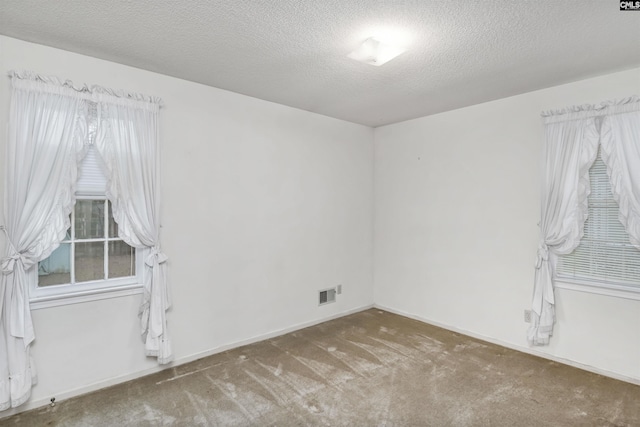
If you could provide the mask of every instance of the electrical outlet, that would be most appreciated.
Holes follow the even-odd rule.
[[[524,312],[524,321],[527,323],[531,323],[532,319],[532,311],[528,309],[525,309]]]
[[[337,287],[337,294],[341,294],[342,292],[342,286],[340,283]]]

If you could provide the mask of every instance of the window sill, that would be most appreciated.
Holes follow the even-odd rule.
[[[81,291],[77,291],[65,293],[59,293],[54,295],[34,297],[30,299],[30,308],[34,310],[79,303],[101,300],[139,294],[143,294],[143,285],[139,284],[133,284],[131,285],[114,287]]]
[[[626,299],[636,300],[640,301],[640,288],[628,286],[603,283],[599,282],[592,282],[585,280],[584,281],[573,279],[559,278],[555,278],[555,288],[564,289],[590,293],[595,294]]]

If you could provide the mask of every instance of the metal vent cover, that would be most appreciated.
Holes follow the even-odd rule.
[[[335,288],[332,288],[328,289],[319,291],[319,305],[322,305],[335,302],[336,298],[336,290]]]

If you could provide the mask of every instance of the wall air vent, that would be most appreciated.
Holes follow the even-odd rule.
[[[335,302],[336,298],[336,289],[334,288],[330,288],[332,289],[328,289],[319,291],[319,305],[322,305]]]

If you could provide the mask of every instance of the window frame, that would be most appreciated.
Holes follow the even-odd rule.
[[[555,276],[555,288],[577,291],[600,295],[640,301],[640,290],[629,286],[620,285],[598,281],[593,281],[581,279],[561,277]]]
[[[148,250],[144,248],[135,248],[135,261],[136,275],[118,278],[94,280],[85,282],[38,286],[38,280],[35,280],[30,289],[30,305],[32,309],[36,309],[103,299],[138,294],[142,294],[145,275],[144,260],[147,254]],[[74,240],[74,227],[75,204],[71,216],[71,242],[114,241],[122,241],[117,237],[111,239],[108,235],[108,214],[105,214],[105,238]],[[108,200],[104,194],[85,194],[76,195],[76,200]],[[73,267],[73,249],[71,249],[70,258],[70,266]]]

